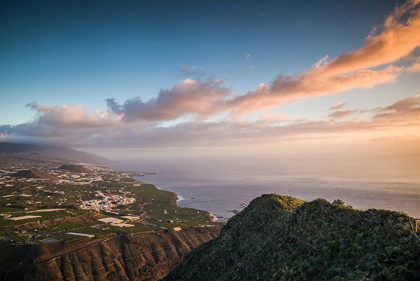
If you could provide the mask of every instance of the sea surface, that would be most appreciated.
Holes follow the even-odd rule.
[[[341,199],[348,205],[361,209],[385,209],[404,212],[416,218],[420,218],[420,160],[416,157],[395,157],[391,156],[359,158],[315,157],[296,156],[292,157],[264,156],[241,157],[208,156],[204,157],[163,157],[146,159],[142,158],[116,161],[109,166],[128,171],[158,172],[156,174],[139,177],[138,180],[154,184],[159,188],[177,193],[179,198],[178,205],[184,207],[189,207],[205,210],[225,219],[234,216],[233,210],[239,211],[253,199],[263,194],[270,193],[277,193],[283,195],[288,195],[306,200],[312,200],[318,198],[324,198],[331,202],[335,199]]]

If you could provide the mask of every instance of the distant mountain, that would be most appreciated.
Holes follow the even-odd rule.
[[[76,173],[93,173],[93,171],[92,170],[80,165],[74,165],[67,164],[60,166],[58,169],[64,170]]]
[[[58,181],[59,179],[58,178],[54,176],[49,174],[42,171],[36,170],[22,170],[14,174],[14,176],[22,178],[34,178],[47,179],[54,180]]]
[[[106,164],[110,162],[110,160],[104,157],[66,147],[54,145],[44,144],[36,144],[14,143],[0,142],[0,153],[8,153],[12,154],[23,153],[28,154],[32,156],[51,158],[63,160],[67,161],[84,162],[95,164]]]
[[[357,210],[343,204],[342,200],[335,200],[332,204],[323,199],[307,202],[287,196],[271,194],[260,197],[254,200],[240,213],[232,218],[222,230],[219,237],[193,250],[182,263],[163,280],[192,280],[196,281],[203,280],[420,280],[420,233],[415,220],[402,213],[372,209],[365,211]]]

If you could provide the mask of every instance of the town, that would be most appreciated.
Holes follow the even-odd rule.
[[[148,175],[153,176],[154,172],[126,172],[87,163],[61,163],[55,160],[47,159],[40,160],[38,155],[32,162],[30,154],[23,157],[13,157],[2,155],[0,163],[0,241],[15,243],[51,243],[59,241],[71,241],[79,239],[90,239],[120,233],[131,233],[149,231],[178,231],[184,228],[210,226],[219,224],[212,215],[204,211],[176,206],[177,197],[174,193],[157,189],[154,185],[145,183],[138,180],[142,176]]]

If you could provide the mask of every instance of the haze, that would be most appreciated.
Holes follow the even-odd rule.
[[[0,140],[16,142],[46,142],[60,144],[93,152],[115,159],[166,157],[234,155],[333,155],[337,158],[355,158],[362,162],[368,157],[392,156],[401,159],[418,159],[420,144],[420,3],[414,1],[311,1],[295,3],[288,1],[157,1],[102,1],[98,3],[82,1],[3,1],[0,10],[0,95]]]

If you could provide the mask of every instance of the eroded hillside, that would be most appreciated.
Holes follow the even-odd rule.
[[[203,228],[193,228],[180,231],[166,231],[130,234],[124,234],[103,238],[99,241],[87,243],[83,245],[73,245],[67,242],[60,242],[29,247],[13,245],[3,249],[5,254],[1,259],[2,268],[0,272],[0,280],[158,280],[167,274],[172,269],[181,262],[186,255],[194,248],[218,236],[221,227],[215,226]]]

